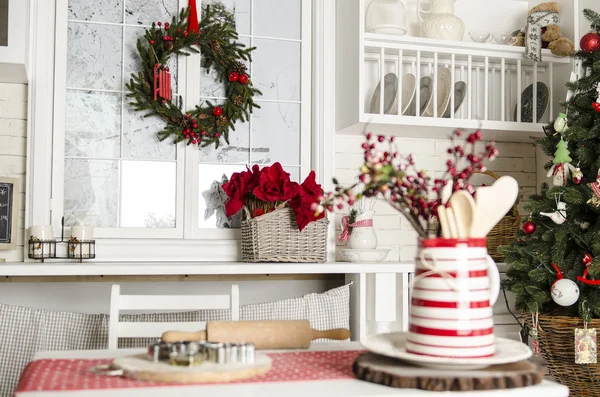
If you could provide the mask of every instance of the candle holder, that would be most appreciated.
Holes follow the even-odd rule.
[[[95,240],[79,240],[75,237],[70,236],[69,240],[65,241],[64,236],[64,216],[61,221],[61,237],[60,241],[52,240],[44,240],[31,236],[28,242],[28,258],[32,259],[41,260],[42,264],[47,259],[70,259],[79,260],[80,264],[85,259],[93,259],[96,257],[95,252]],[[57,256],[57,244],[67,244],[67,256]]]

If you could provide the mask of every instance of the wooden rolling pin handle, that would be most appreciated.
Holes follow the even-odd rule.
[[[341,328],[337,328],[339,329],[334,329],[322,331],[312,329],[312,340],[323,338],[337,340],[345,340],[351,338],[351,332],[347,329]]]
[[[168,331],[163,334],[161,339],[164,342],[174,343],[183,341],[187,342],[188,341],[206,341],[207,339],[206,331],[192,332]]]

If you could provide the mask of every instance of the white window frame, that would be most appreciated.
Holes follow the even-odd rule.
[[[33,80],[38,76],[38,81],[30,83],[30,118],[28,140],[28,182],[26,226],[52,223],[59,232],[63,206],[64,137],[52,135],[64,129],[64,117],[55,117],[65,112],[66,65],[55,64],[54,60],[66,63],[67,18],[67,0],[32,0],[32,27],[31,64]],[[238,248],[239,230],[223,229],[198,229],[198,204],[199,194],[198,177],[199,153],[197,149],[179,144],[177,150],[177,226],[171,229],[131,228],[96,228],[97,250],[102,261],[121,260],[204,260],[229,261],[238,259]],[[302,0],[301,93],[301,148],[300,177],[304,178],[311,169],[317,169],[319,180],[331,172],[321,164],[323,149],[331,145],[331,139],[324,144],[321,135],[321,125],[312,120],[314,90],[313,71],[317,54],[313,49],[313,8],[321,7],[320,0]],[[192,108],[199,100],[199,83],[191,81],[188,70],[200,70],[200,55],[180,58],[178,84],[186,108]],[[187,5],[187,0],[180,0],[181,7]],[[199,72],[194,74],[199,80]],[[185,86],[193,88],[185,91]]]

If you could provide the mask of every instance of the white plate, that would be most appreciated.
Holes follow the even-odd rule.
[[[467,94],[467,85],[464,81],[460,81],[455,83],[455,89],[454,87],[455,95],[455,102],[454,113],[456,113],[460,108]],[[443,118],[450,118],[451,112],[450,105],[448,105],[444,114]]]
[[[451,71],[447,68],[439,68],[437,75],[437,117],[441,117],[445,113],[447,108],[450,101],[452,89],[452,82]],[[427,117],[434,117],[434,105],[432,100],[431,100],[422,116]],[[433,96],[433,92],[431,95]]]
[[[367,337],[361,342],[365,348],[375,353],[385,356],[399,359],[412,364],[429,368],[448,370],[462,369],[466,370],[487,368],[489,366],[516,362],[528,359],[532,354],[531,349],[526,345],[518,341],[504,338],[496,337],[496,352],[493,357],[483,358],[467,358],[463,359],[453,358],[433,357],[408,353],[406,350],[406,344],[408,333],[402,332],[374,335]]]
[[[397,75],[393,73],[388,73],[384,78],[384,101],[383,114],[397,114],[398,110],[397,102],[398,96],[397,97],[398,80]],[[369,112],[375,114],[380,114],[380,99],[381,83],[378,84],[374,91],[371,101]]]
[[[386,259],[387,256],[391,249],[376,249],[372,250],[364,249],[340,249],[342,257],[345,261],[356,263],[373,262],[380,262]]]
[[[409,108],[416,94],[416,79],[415,75],[409,73],[404,75],[402,79],[402,115],[406,114],[406,113]]]
[[[432,100],[433,95],[433,80],[431,76],[423,76],[420,81],[420,108],[419,115],[422,116]],[[410,104],[408,107],[407,111],[402,114],[412,116],[416,116],[416,93],[411,100]]]

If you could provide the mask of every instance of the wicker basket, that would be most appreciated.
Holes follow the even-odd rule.
[[[308,224],[301,233],[297,225],[294,212],[291,208],[285,207],[255,218],[241,222],[241,245],[242,261],[247,262],[299,262],[322,263],[327,262],[327,247],[328,219],[324,218]]]
[[[504,245],[509,245],[513,243],[520,226],[520,222],[521,218],[516,205],[514,205],[509,214],[505,215],[501,221],[487,234],[487,247],[489,255],[498,263],[503,262],[504,258],[498,250],[498,247]],[[488,175],[497,180],[499,176],[493,172],[488,170],[484,174]]]
[[[584,327],[583,320],[578,317],[574,317],[554,315],[540,315],[538,332],[542,357],[545,361],[554,380],[570,388],[570,396],[600,396],[600,364],[591,364],[585,365],[575,364],[574,329]],[[600,329],[600,320],[596,319],[587,324],[589,328]],[[523,317],[531,328],[531,315]]]

